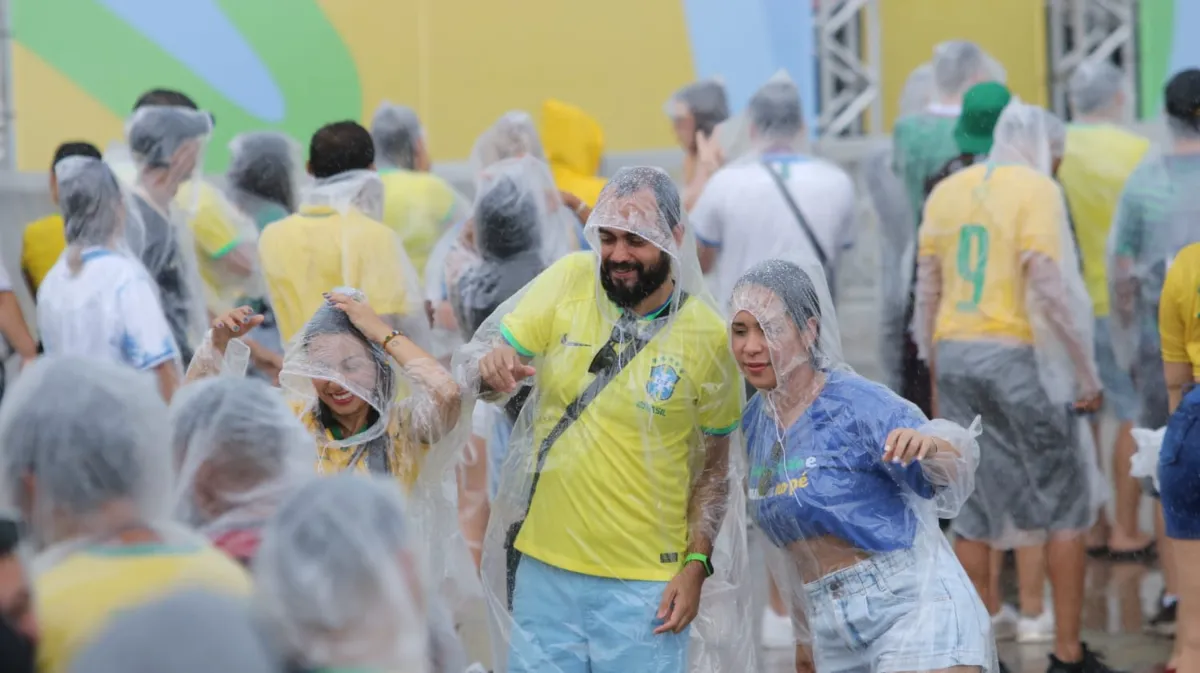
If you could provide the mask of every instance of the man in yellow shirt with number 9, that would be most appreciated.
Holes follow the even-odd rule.
[[[998,613],[1002,600],[992,592],[990,549],[1017,546],[1031,534],[1046,540],[1050,582],[1054,588],[1055,646],[1049,670],[1107,670],[1080,639],[1083,586],[1075,580],[1084,573],[1084,533],[1094,521],[1098,510],[1091,501],[1090,481],[1095,460],[1077,444],[1077,414],[1098,411],[1102,401],[1101,386],[1091,350],[1091,306],[1080,270],[1062,193],[1051,175],[1062,148],[1051,147],[1066,134],[1060,120],[1044,110],[1015,101],[1006,106],[997,123],[990,159],[945,178],[929,196],[919,232],[917,302],[914,329],[918,346],[935,379],[934,413],[954,422],[969,422],[979,413],[985,418],[976,487],[952,525],[957,536],[956,553],[991,613]]]

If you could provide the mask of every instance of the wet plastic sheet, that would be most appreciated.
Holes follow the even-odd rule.
[[[718,310],[705,291],[690,230],[681,220],[678,193],[667,175],[655,168],[620,170],[606,186],[585,230],[595,252],[576,253],[559,260],[493,314],[455,359],[455,374],[468,390],[483,387],[491,400],[501,404],[520,388],[497,379],[497,358],[508,358],[503,369],[530,376],[531,390],[511,435],[484,544],[483,575],[492,629],[496,671],[564,671],[593,663],[641,669],[647,664],[711,671],[753,671],[754,646],[739,635],[750,618],[743,494],[744,464],[737,432],[741,386],[729,385],[735,376]],[[684,633],[653,634],[665,592],[699,580],[697,562],[684,564],[690,545],[706,546],[712,540],[714,575],[704,580],[697,618]],[[555,440],[546,441],[571,402],[599,379],[609,381]],[[650,294],[664,297],[650,319],[638,320],[628,310],[649,301]],[[643,349],[626,362],[627,350],[639,344]],[[681,595],[673,604],[681,610],[689,599]],[[577,610],[588,611],[589,620],[580,622]],[[528,357],[532,371],[516,362]]]
[[[934,670],[959,666],[995,671],[996,655],[988,614],[938,526],[938,517],[952,518],[972,492],[978,460],[979,419],[965,427],[943,419],[927,420],[918,409],[889,390],[854,373],[843,360],[837,321],[821,267],[809,261],[768,260],[749,270],[735,286],[730,307],[730,343],[743,375],[758,391],[748,404],[742,425],[749,457],[749,512],[770,543],[768,563],[790,605],[798,656],[812,658],[818,671],[863,670]]]
[[[204,149],[211,135],[212,119],[206,112],[180,107],[147,106],[137,109],[126,123],[126,136],[130,155],[137,169],[134,190],[146,233],[141,259],[158,284],[164,312],[187,362],[208,326],[204,280],[201,275],[196,246],[197,237],[189,225],[201,209],[203,188],[200,184]]]
[[[963,423],[980,413],[984,418],[980,475],[974,495],[954,523],[954,531],[968,539],[986,541],[1001,548],[1041,541],[1047,532],[1066,534],[1090,527],[1106,494],[1089,434],[1074,411],[1076,401],[1091,400],[1101,390],[1093,352],[1091,300],[1086,292],[1062,194],[1050,176],[1056,139],[1061,137],[1061,122],[1044,110],[1014,101],[1000,114],[990,161],[961,171],[943,181],[928,203],[921,233],[914,335],[923,357],[936,364],[938,401],[946,417]]]
[[[374,310],[392,327],[401,331],[421,347],[429,350],[432,339],[419,279],[399,237],[379,220],[384,210],[384,188],[377,173],[363,170],[346,172],[318,181],[303,195],[300,212],[268,227],[260,237],[259,254],[271,301],[285,343],[290,342],[308,320],[324,303],[322,295],[337,287],[354,287],[363,292]]]

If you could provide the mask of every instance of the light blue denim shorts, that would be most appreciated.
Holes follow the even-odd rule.
[[[514,621],[508,656],[508,673],[685,673],[690,627],[679,634],[654,634],[653,630],[663,623],[656,615],[667,582],[633,581],[584,575],[552,566],[525,555],[517,568],[512,615]]]
[[[977,666],[986,671],[992,668],[995,657],[990,617],[954,554],[944,544],[928,551],[934,559],[920,559],[910,550],[882,553],[805,585],[815,669],[823,673],[883,673],[932,670],[961,666]]]

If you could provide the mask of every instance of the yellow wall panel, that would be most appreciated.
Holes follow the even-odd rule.
[[[1009,88],[1024,101],[1044,105],[1048,98],[1048,78],[1046,12],[1044,0],[880,0],[880,11],[882,30],[882,63],[881,70],[885,125],[889,131],[898,111],[898,102],[905,80],[914,68],[932,58],[932,46],[945,40],[964,39],[978,43],[1006,68]]]
[[[13,98],[19,102],[15,123],[20,132],[16,142],[16,163],[19,171],[48,171],[56,147],[66,140],[85,140],[93,143],[102,151],[109,142],[121,138],[123,134],[123,121],[54,68],[16,41],[12,43]]]
[[[695,77],[680,0],[610,0],[584,4],[559,0],[508,0],[502,3],[473,0],[321,0],[321,7],[348,46],[358,66],[367,118],[382,99],[413,106],[427,122],[432,152],[439,157],[466,157],[475,137],[505,109],[525,109],[537,114],[542,100],[552,97],[572,102],[596,117],[613,144],[606,149],[619,151],[673,145],[670,127],[662,112],[662,104],[677,87]]]

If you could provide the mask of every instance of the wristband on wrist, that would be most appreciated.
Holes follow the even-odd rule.
[[[685,566],[693,561],[701,563],[706,573],[706,577],[710,577],[714,574],[714,570],[709,558],[707,555],[700,553],[689,553],[685,558]]]

